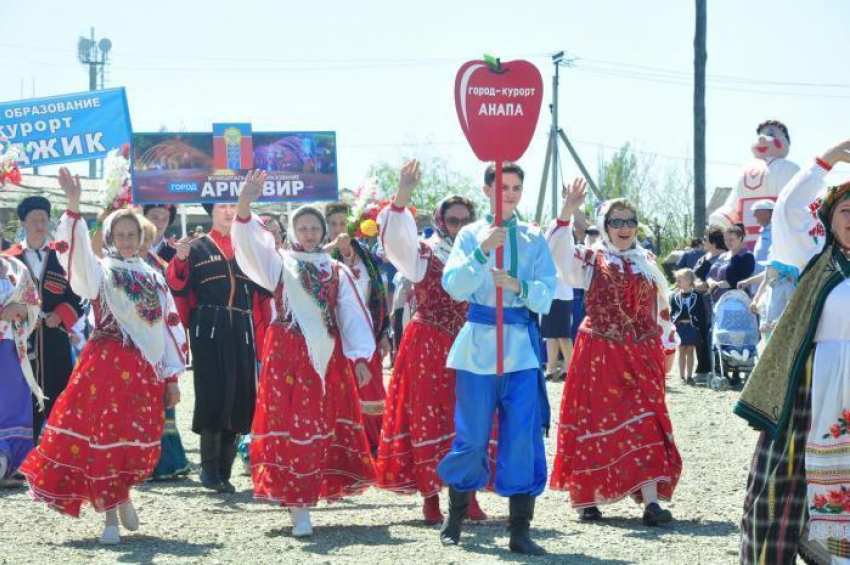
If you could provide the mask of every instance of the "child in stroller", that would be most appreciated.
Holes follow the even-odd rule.
[[[747,377],[754,369],[758,354],[757,347],[760,340],[760,335],[757,316],[750,311],[750,297],[742,290],[732,290],[725,293],[714,306],[714,323],[712,331],[712,356],[714,377],[711,382],[711,388],[722,391],[730,387],[738,389],[742,384],[742,376]]]

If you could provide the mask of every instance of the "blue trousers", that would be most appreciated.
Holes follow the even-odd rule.
[[[488,450],[494,418],[498,410],[498,444],[495,479],[495,492],[502,496],[525,494],[536,496],[542,493],[546,485],[547,473],[538,382],[539,376],[538,368],[504,374],[502,377],[476,374],[460,370],[456,371],[456,398],[455,419],[456,435],[450,451],[438,465],[437,472],[444,483],[459,491],[477,491],[487,486],[491,473]]]

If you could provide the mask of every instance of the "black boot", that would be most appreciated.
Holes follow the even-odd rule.
[[[530,523],[534,507],[534,497],[526,494],[514,495],[510,497],[510,511],[509,518],[510,538],[509,547],[512,552],[531,555],[544,555],[547,551],[532,541],[529,535]]]
[[[458,544],[460,539],[462,522],[466,518],[468,505],[470,496],[470,492],[461,492],[449,487],[449,507],[447,515],[441,528],[440,536],[441,542],[445,545]]]
[[[230,481],[233,465],[237,454],[238,438],[229,443],[222,439],[219,466],[219,476],[225,492],[231,494],[236,492],[235,486]]]
[[[603,519],[603,515],[599,508],[595,506],[589,506],[581,509],[579,513],[579,519],[582,521],[599,521]]]
[[[669,510],[661,508],[658,503],[653,502],[646,506],[643,517],[643,523],[647,526],[657,526],[672,521],[672,514]]]
[[[219,492],[224,492],[225,487],[221,480],[219,469],[219,465],[221,453],[221,436],[220,432],[208,431],[201,431],[200,438],[201,468],[200,479],[202,487]]]

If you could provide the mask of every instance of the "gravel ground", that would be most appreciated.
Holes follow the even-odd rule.
[[[438,528],[422,524],[419,497],[404,497],[373,489],[364,495],[330,506],[322,505],[313,512],[314,536],[306,541],[290,537],[288,513],[277,507],[252,500],[250,478],[241,475],[234,481],[239,491],[236,495],[210,495],[199,487],[196,474],[177,482],[144,484],[134,494],[142,525],[137,533],[125,533],[121,545],[106,549],[96,543],[103,522],[88,508],[79,521],[64,517],[30,501],[22,489],[0,491],[0,564],[17,565],[33,563],[91,564],[109,563],[206,564],[302,563],[321,564],[470,564],[502,562],[527,562],[545,564],[727,564],[736,562],[741,509],[747,473],[757,435],[730,411],[738,392],[716,392],[703,388],[687,387],[671,376],[668,399],[678,445],[684,461],[684,472],[670,507],[676,521],[663,528],[643,527],[640,508],[630,501],[603,508],[607,520],[598,524],[580,524],[562,492],[546,491],[538,501],[533,531],[536,540],[548,550],[549,556],[536,558],[514,555],[507,550],[507,501],[489,493],[479,496],[482,506],[492,519],[481,525],[466,525],[461,547],[442,548],[438,540]],[[178,424],[191,461],[198,462],[198,437],[190,432],[191,378],[184,377],[184,399],[178,410]],[[562,384],[548,384],[554,415],[558,414]],[[546,441],[550,463],[556,447],[554,433]]]

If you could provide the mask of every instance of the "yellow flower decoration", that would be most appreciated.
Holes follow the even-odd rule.
[[[377,235],[378,231],[378,226],[375,220],[368,219],[361,222],[360,226],[360,231],[367,237],[373,237]]]

